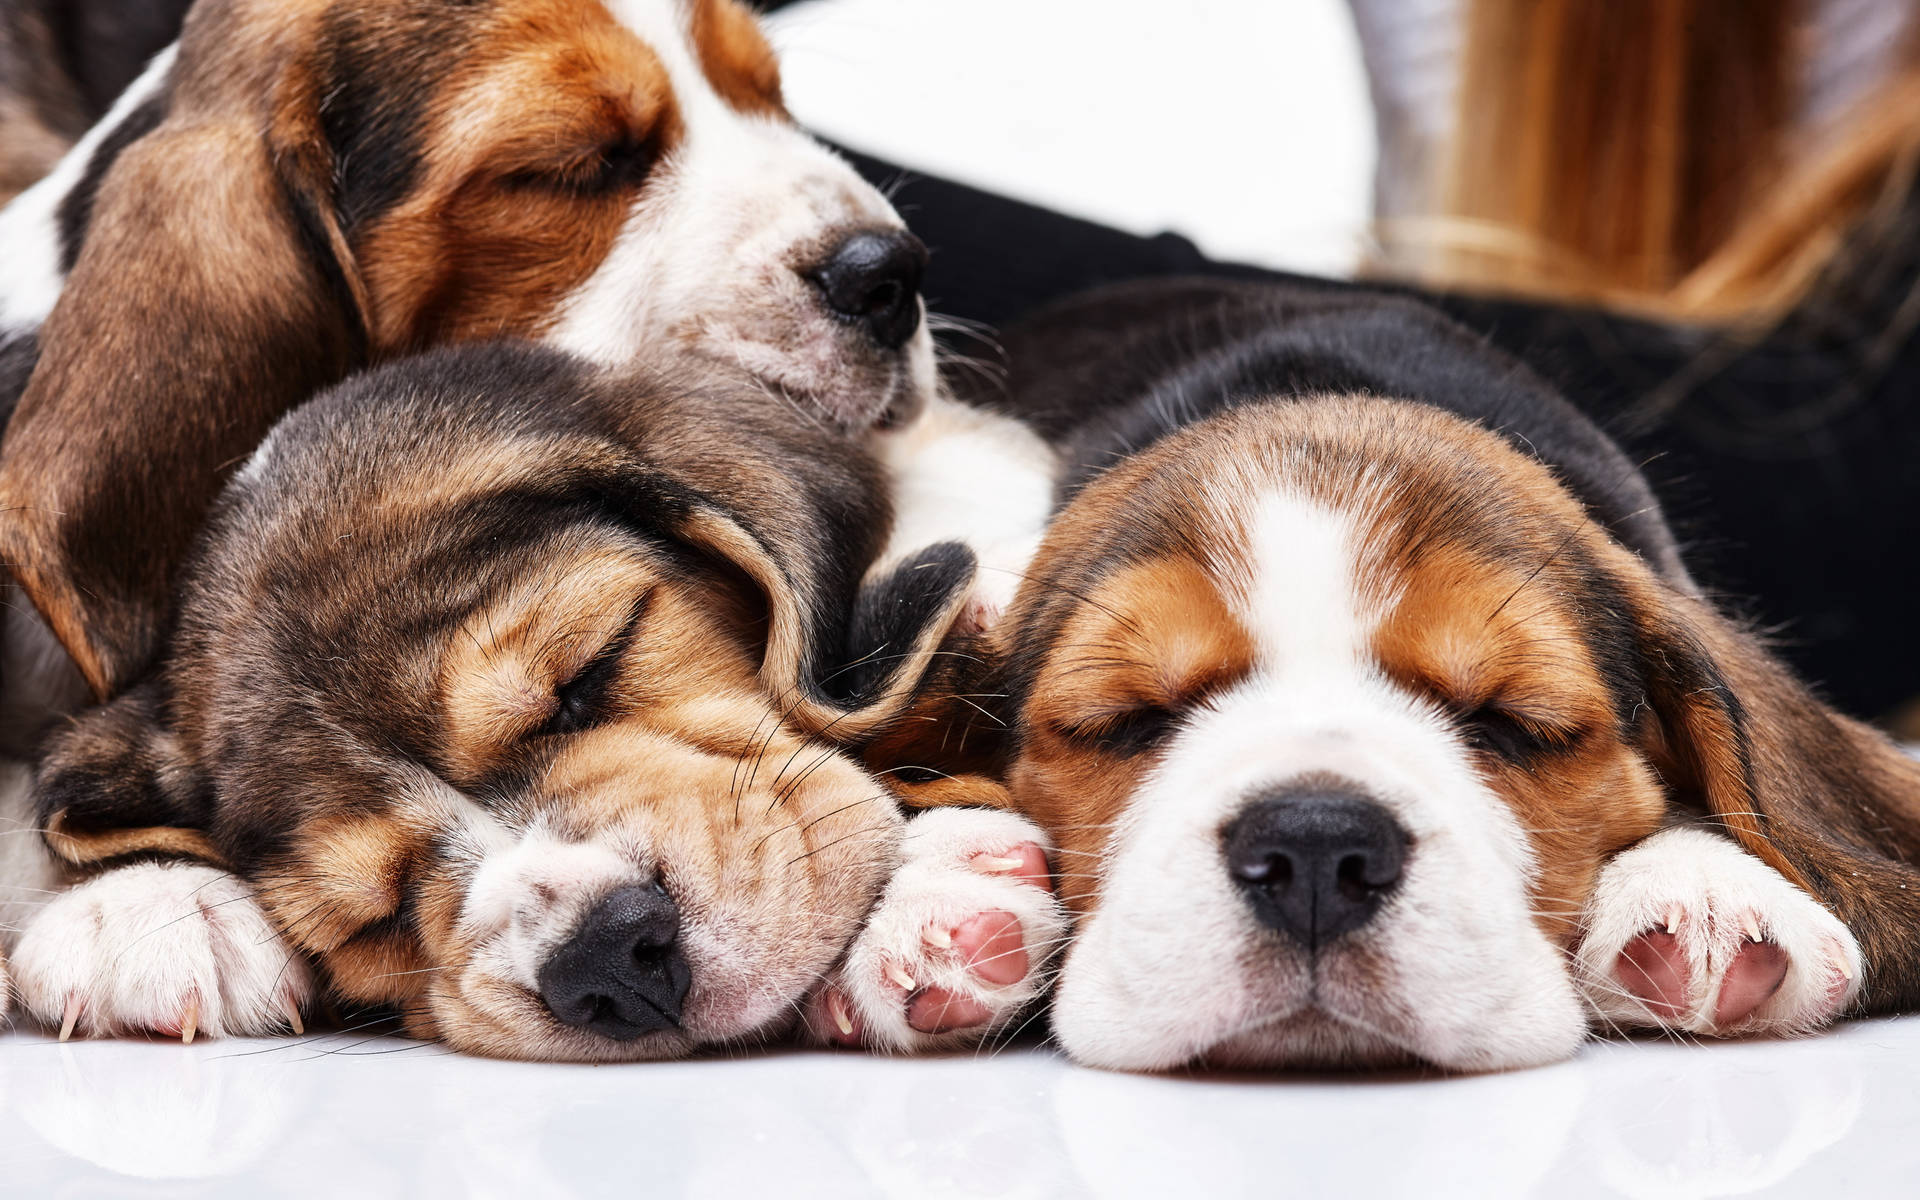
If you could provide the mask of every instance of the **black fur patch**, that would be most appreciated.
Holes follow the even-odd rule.
[[[972,550],[959,542],[942,542],[926,547],[879,580],[862,590],[855,603],[847,635],[848,665],[820,679],[821,690],[835,702],[850,707],[873,703],[897,666],[899,658],[916,646],[925,630],[958,591],[972,581],[977,565]]]
[[[354,362],[365,362],[368,353],[369,333],[342,264],[338,260],[325,230],[325,217],[317,208],[310,192],[294,185],[280,172],[276,172],[277,182],[294,224],[296,236],[307,258],[319,271],[337,310],[346,318],[350,353]]]
[[[413,12],[395,12],[379,34],[361,27],[350,9],[330,10],[319,47],[327,87],[318,118],[336,166],[334,205],[343,230],[349,236],[390,210],[414,189],[423,167],[423,130],[429,106],[450,63],[457,62],[464,48],[466,24],[433,6],[421,6]]]
[[[0,433],[4,432],[20,397],[24,392],[39,359],[39,340],[37,332],[24,332],[15,334],[0,334]]]
[[[95,115],[103,113],[154,56],[178,37],[189,0],[39,0],[38,7],[45,13],[68,72]]]

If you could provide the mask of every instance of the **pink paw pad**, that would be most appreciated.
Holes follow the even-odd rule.
[[[936,1034],[971,1028],[984,1024],[993,1017],[991,1010],[976,1000],[938,988],[928,988],[913,997],[908,1007],[908,1023],[914,1029],[923,1033]]]
[[[976,914],[951,929],[930,927],[923,937],[929,949],[950,954],[966,965],[970,974],[988,984],[1004,987],[1021,981],[1030,968],[1021,924],[1012,913],[996,910]],[[907,1020],[914,1029],[926,1033],[941,1033],[983,1025],[993,1017],[994,1011],[979,1001],[939,987],[929,987],[912,993],[909,975],[888,973],[894,985],[910,991]]]
[[[1651,1012],[1661,1017],[1674,1018],[1686,1012],[1690,1005],[1690,965],[1675,933],[1656,929],[1631,940],[1622,950],[1615,967],[1616,978],[1627,991],[1644,1003]]]
[[[1744,1021],[1777,992],[1786,978],[1789,962],[1786,952],[1776,944],[1766,941],[1749,941],[1741,947],[1728,967],[1715,1007],[1714,1019],[1717,1024],[1730,1027]]]

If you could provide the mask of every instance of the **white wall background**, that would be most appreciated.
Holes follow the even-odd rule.
[[[1172,228],[1192,238],[1211,256],[1317,273],[1350,273],[1370,209],[1374,150],[1372,114],[1352,20],[1342,0],[814,0],[777,13],[770,20],[790,106],[801,123],[849,145],[909,165],[1147,235]]]

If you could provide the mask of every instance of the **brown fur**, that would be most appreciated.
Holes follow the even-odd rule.
[[[1822,706],[1744,630],[1612,540],[1543,466],[1498,437],[1434,408],[1382,400],[1337,397],[1244,405],[1168,437],[1096,478],[1059,514],[989,655],[992,666],[962,686],[1008,699],[967,731],[976,755],[946,768],[1004,776],[1015,806],[1049,829],[1067,865],[1062,894],[1082,915],[1094,908],[1109,839],[1157,754],[1153,744],[1115,747],[1098,736],[1103,717],[1147,704],[1179,713],[1248,669],[1249,635],[1229,614],[1244,576],[1242,532],[1207,516],[1216,499],[1279,481],[1355,518],[1367,551],[1357,592],[1392,599],[1371,651],[1385,677],[1459,720],[1464,738],[1486,720],[1523,735],[1512,757],[1488,744],[1472,752],[1483,779],[1511,806],[1540,863],[1532,894],[1537,921],[1564,946],[1578,936],[1577,917],[1603,861],[1672,820],[1709,819],[1831,906],[1861,939],[1868,965],[1863,1012],[1920,1006],[1920,767],[1873,731]],[[935,727],[921,726],[920,741],[888,744],[882,766],[923,756]]]
[[[694,0],[690,32],[703,69],[719,95],[737,110],[780,118],[785,116],[778,61],[756,22],[741,7],[726,0]]]
[[[58,41],[43,4],[14,0],[0,8],[0,207],[47,174],[94,118],[78,82],[65,70]]]
[[[1794,129],[1793,105],[1814,41],[1807,6],[1778,0],[1642,0],[1597,6],[1576,0],[1473,0],[1466,13],[1455,125],[1430,218],[1406,240],[1429,284],[1593,302],[1691,321],[1766,323],[1828,285],[1845,285],[1833,272],[1899,234],[1913,182],[1920,121],[1920,25],[1908,20],[1893,76],[1824,128]]]
[[[120,153],[103,176],[66,289],[40,333],[41,357],[11,420],[0,461],[0,553],[100,698],[127,684],[151,663],[166,616],[166,587],[220,481],[284,410],[355,366],[430,344],[541,331],[556,305],[608,252],[648,160],[671,150],[680,131],[673,98],[655,54],[596,3],[514,0],[472,7],[385,0],[204,0],[190,14],[158,127]],[[707,73],[731,91],[764,96],[766,70],[736,26],[752,18],[717,0]]]
[[[193,567],[165,672],[53,737],[38,777],[48,821],[79,836],[54,843],[80,866],[136,851],[204,853],[243,874],[286,939],[319,962],[340,998],[401,1007],[411,1032],[502,1057],[590,1059],[657,1057],[704,1043],[771,1034],[852,933],[891,865],[900,818],[887,791],[834,744],[895,716],[964,596],[934,597],[926,633],[870,697],[830,697],[815,681],[840,663],[831,635],[887,525],[877,468],[777,401],[596,374],[562,355],[506,346],[430,356],[360,378],[283,423],[267,462],[217,510]],[[486,857],[537,824],[559,843],[609,846],[672,894],[698,958],[681,1028],[623,1044],[559,1024],[527,987],[505,982],[488,953],[499,931],[474,925],[471,886]],[[591,670],[605,669],[584,711],[568,710],[570,689]]]

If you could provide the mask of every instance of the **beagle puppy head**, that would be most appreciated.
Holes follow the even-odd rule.
[[[1567,952],[1601,863],[1680,813],[1718,821],[1793,881],[1815,884],[1844,917],[1857,909],[1859,856],[1834,845],[1829,810],[1859,809],[1860,794],[1915,800],[1914,772],[1887,744],[1820,707],[1736,630],[1613,540],[1546,467],[1501,437],[1434,407],[1371,398],[1327,396],[1243,405],[1165,438],[1087,484],[1060,513],[998,635],[1000,678],[976,692],[1006,694],[1005,776],[1013,803],[1055,837],[1077,932],[1055,992],[1054,1031],[1077,1060],[1121,1069],[1426,1064],[1473,1071],[1540,1063],[1569,1055],[1588,1031]]]
[[[182,34],[51,176],[0,216],[0,242],[21,271],[0,294],[0,343],[31,345],[36,361],[9,427],[0,473],[5,558],[99,695],[138,675],[157,641],[167,581],[223,475],[287,408],[358,365],[449,342],[505,336],[535,337],[607,365],[670,354],[735,370],[826,424],[858,431],[912,414],[934,387],[933,353],[917,289],[925,252],[877,190],[794,125],[782,105],[778,64],[749,11],[734,0],[211,0],[193,7]]]
[[[890,667],[847,685],[845,620],[860,571],[887,525],[875,469],[784,405],[622,376],[526,346],[444,352],[357,378],[289,416],[227,489],[187,572],[178,625],[164,672],[51,738],[37,779],[54,849],[80,865],[138,852],[188,853],[238,870],[293,945],[316,958],[342,998],[400,1008],[412,1033],[492,1056],[599,1061],[659,1057],[776,1034],[855,930],[894,862],[900,819],[889,792],[835,746],[885,720],[934,651],[932,634],[898,645]],[[965,588],[920,598],[930,632],[953,616]]]

